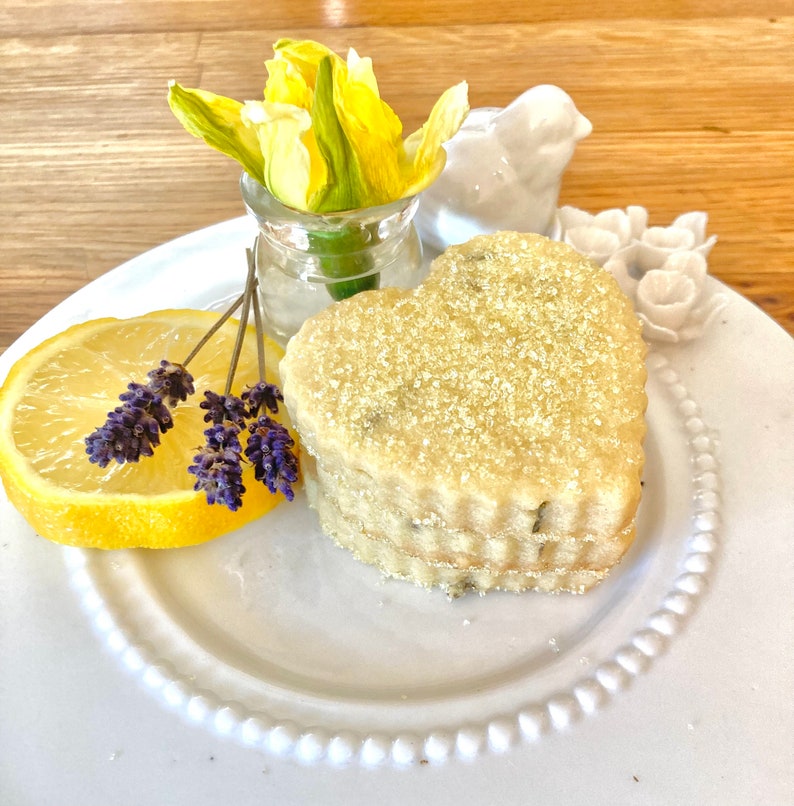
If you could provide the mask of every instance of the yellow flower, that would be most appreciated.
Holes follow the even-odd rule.
[[[443,169],[446,157],[442,144],[456,133],[468,111],[467,86],[464,81],[445,92],[434,106],[426,123],[403,141],[401,121],[392,109],[381,99],[371,60],[350,50],[346,61],[318,42],[283,39],[274,44],[274,58],[266,62],[268,74],[263,100],[240,103],[198,90],[187,90],[172,82],[169,94],[169,105],[188,131],[235,159],[284,204],[314,212],[331,212],[385,204],[417,193],[429,186]]]

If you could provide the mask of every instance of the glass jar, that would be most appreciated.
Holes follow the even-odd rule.
[[[257,222],[259,230],[256,249],[256,266],[263,323],[268,335],[283,345],[296,333],[304,321],[335,301],[344,299],[361,291],[390,286],[407,288],[416,286],[423,276],[422,246],[413,223],[419,196],[402,199],[383,206],[326,214],[304,212],[283,205],[246,172],[240,181],[243,200],[247,210]]]

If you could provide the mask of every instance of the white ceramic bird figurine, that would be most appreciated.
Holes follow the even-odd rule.
[[[439,178],[422,194],[416,220],[417,227],[424,243],[440,251],[452,244],[461,243],[478,234],[507,230],[552,234],[562,177],[579,141],[592,131],[591,123],[577,110],[569,95],[556,86],[540,85],[526,91],[505,108],[478,108],[472,110],[459,131],[446,145],[447,163]]]

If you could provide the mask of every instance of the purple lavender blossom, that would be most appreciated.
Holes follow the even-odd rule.
[[[284,426],[267,416],[261,416],[255,423],[251,423],[248,427],[250,434],[244,454],[253,465],[256,479],[263,482],[271,493],[281,491],[289,502],[295,498],[292,484],[298,480],[298,461],[292,449],[294,441]]]
[[[193,377],[183,365],[162,360],[159,367],[148,373],[149,382],[148,386],[155,393],[161,395],[168,406],[173,407],[182,402],[195,392]]]
[[[208,504],[220,503],[235,511],[242,506],[242,496],[245,490],[242,480],[241,456],[242,450],[238,437],[240,430],[236,425],[215,424],[204,432],[207,439],[206,444],[194,458],[194,464],[188,468],[188,472],[197,477],[193,490],[205,492]]]
[[[248,415],[248,410],[245,404],[239,397],[232,395],[219,395],[207,389],[205,393],[205,400],[200,403],[200,407],[208,412],[204,415],[204,422],[211,422],[216,425],[229,421],[243,429]]]
[[[242,393],[242,400],[247,403],[250,417],[258,417],[263,407],[267,410],[274,414],[278,413],[278,406],[279,402],[283,402],[283,395],[279,387],[274,384],[270,384],[264,381],[259,381],[256,385],[247,390]]]
[[[128,391],[119,396],[123,404],[109,413],[105,423],[85,439],[89,461],[104,468],[114,460],[119,463],[139,461],[140,457],[153,455],[153,451],[160,443],[159,434],[164,433],[173,427],[173,419],[167,406],[162,402],[162,398],[147,386],[137,383],[129,383]]]

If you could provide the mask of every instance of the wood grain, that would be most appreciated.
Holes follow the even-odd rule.
[[[707,210],[710,231],[720,236],[710,260],[711,272],[757,304],[794,335],[794,64],[792,3],[748,0],[654,0],[641,4],[600,0],[526,3],[521,0],[418,2],[322,0],[259,2],[247,0],[99,0],[65,3],[48,0],[5,0],[0,8],[0,351],[64,297],[125,260],[173,237],[243,213],[235,164],[189,137],[171,115],[164,98],[169,78],[243,99],[260,96],[272,43],[281,36],[313,37],[343,52],[349,45],[374,58],[382,92],[410,130],[420,124],[439,92],[464,77],[469,81],[472,106],[503,105],[529,86],[550,82],[565,88],[594,126],[593,134],[581,143],[565,177],[560,202],[592,210],[637,203],[649,208],[652,224],[666,224],[682,211]]]

